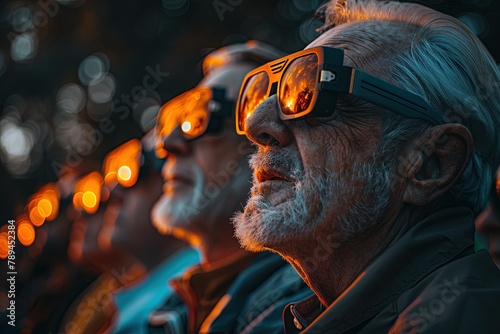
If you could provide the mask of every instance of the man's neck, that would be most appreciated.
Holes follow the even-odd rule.
[[[386,221],[379,224],[374,228],[353,240],[340,243],[329,239],[329,233],[321,233],[325,236],[295,244],[294,248],[280,253],[296,270],[317,296],[325,307],[329,306],[360,276],[365,268],[379,256],[381,252],[398,239],[407,230],[409,219],[409,214],[401,214],[395,219]]]
[[[198,247],[202,255],[202,264],[209,267],[213,264],[224,260],[239,254],[241,255],[248,252],[241,248],[239,243],[233,234],[232,226],[228,222],[228,229],[221,228],[216,233],[210,232],[206,234],[199,235],[200,243]]]
[[[175,253],[188,245],[184,242],[172,236],[163,236],[163,235],[158,237],[164,240],[157,240],[151,241],[151,245],[155,246],[158,245],[162,245],[160,249],[151,249],[148,247],[143,247],[146,251],[137,254],[139,260],[147,269],[147,271],[151,271],[153,269],[161,263],[171,257]]]

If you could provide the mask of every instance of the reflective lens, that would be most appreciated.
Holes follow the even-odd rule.
[[[195,88],[175,98],[168,102],[162,107],[158,116],[157,136],[161,138],[166,138],[178,125],[188,139],[196,138],[205,132],[207,128],[209,120],[209,115],[208,104],[212,97],[210,88]]]
[[[296,59],[291,62],[283,74],[282,77],[279,88],[278,100],[283,114],[288,115],[294,115],[309,111],[312,106],[311,103],[314,97],[318,75],[318,58],[316,54],[309,54]]]
[[[83,177],[76,183],[74,193],[73,200],[73,204],[76,209],[82,209],[91,214],[96,212],[99,206],[100,200],[101,198],[102,178],[101,174],[98,172],[93,172]]]
[[[133,139],[121,145],[106,155],[103,165],[104,181],[105,185],[109,188],[113,188],[118,183],[125,187],[131,187],[136,183],[139,175],[140,165],[140,161],[142,146],[140,140],[136,139]]]
[[[246,120],[261,103],[268,97],[269,85],[269,78],[266,72],[260,72],[250,77],[248,80],[247,80],[240,96],[237,118],[238,126],[238,131],[245,132],[245,124]]]
[[[38,227],[44,224],[45,220],[49,221],[53,220],[57,217],[59,208],[60,193],[55,184],[47,184],[30,197],[28,204],[26,208],[26,213],[30,220],[33,225]]]
[[[17,235],[18,239],[23,246],[30,246],[34,242],[36,235],[35,229],[31,222],[23,216],[19,217],[16,223],[17,231]]]

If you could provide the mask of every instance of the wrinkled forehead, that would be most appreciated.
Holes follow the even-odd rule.
[[[241,84],[246,74],[255,67],[249,64],[231,64],[216,69],[208,74],[201,80],[197,86],[210,87],[221,87],[226,89],[226,97],[230,99],[236,100],[239,90]]]

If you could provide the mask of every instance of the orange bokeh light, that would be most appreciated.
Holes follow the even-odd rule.
[[[85,207],[92,208],[96,206],[97,202],[97,197],[95,193],[91,191],[85,191],[82,196],[82,202]]]
[[[0,234],[0,258],[2,259],[6,259],[8,255],[8,249],[9,251],[8,242],[8,232],[4,231],[3,230]]]
[[[95,213],[98,209],[101,198],[102,185],[103,181],[101,174],[98,172],[92,172],[81,178],[77,182],[75,186],[74,194],[73,199],[73,206],[77,209],[82,209],[91,214]]]
[[[17,237],[21,244],[25,246],[29,246],[34,242],[36,234],[35,229],[32,223],[28,220],[23,218],[23,219],[18,220],[17,224]]]
[[[52,205],[49,200],[48,200],[44,198],[39,201],[37,207],[38,212],[40,215],[41,216],[45,218],[50,216],[52,213]]]
[[[118,171],[117,176],[118,174],[118,179],[124,181],[128,181],[130,180],[132,176],[132,172],[130,167],[128,166],[121,166]]]
[[[26,213],[33,224],[37,227],[43,225],[44,222],[53,220],[57,217],[59,209],[60,193],[56,185],[51,183],[46,185],[41,188],[33,195],[29,198],[27,207],[26,208]]]
[[[125,187],[132,187],[136,182],[138,177],[140,166],[140,157],[142,145],[139,139],[133,139],[121,145],[106,155],[103,166],[104,181],[106,186],[111,189],[118,183]]]
[[[35,207],[31,209],[29,213],[29,218],[31,222],[33,225],[38,227],[42,226],[45,221],[45,218],[41,215],[40,214],[37,207]]]

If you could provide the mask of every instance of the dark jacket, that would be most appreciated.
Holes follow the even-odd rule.
[[[279,255],[266,252],[257,255],[250,265],[237,276],[228,287],[225,295],[215,307],[219,312],[213,319],[209,319],[209,329],[202,332],[206,333],[283,333],[283,325],[281,317],[284,307],[291,302],[312,294],[311,290],[307,286],[291,267]],[[149,333],[186,333],[188,318],[188,312],[184,302],[178,294],[174,293],[167,300],[160,310],[168,313],[169,322],[159,327],[149,327]]]
[[[450,208],[433,214],[417,224],[383,252],[351,285],[346,291],[324,311],[315,295],[299,303],[287,306],[283,316],[287,333],[299,333],[298,327],[306,328],[305,333],[500,333],[500,272],[485,249],[474,253],[474,225],[472,212],[465,208]]]

